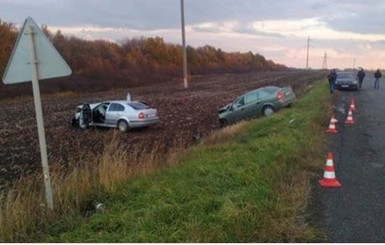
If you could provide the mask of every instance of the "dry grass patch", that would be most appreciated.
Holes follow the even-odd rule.
[[[217,144],[224,143],[238,134],[243,131],[247,129],[250,125],[247,121],[242,121],[235,124],[229,125],[225,127],[220,130],[214,131],[208,138],[204,140],[204,143],[209,144]]]
[[[30,241],[31,237],[38,236],[40,231],[51,229],[48,224],[52,224],[64,217],[76,217],[89,214],[90,209],[93,209],[92,204],[100,196],[114,192],[119,184],[135,176],[152,173],[162,167],[172,165],[179,160],[181,149],[170,150],[165,154],[163,145],[157,145],[151,150],[135,148],[132,152],[128,152],[119,146],[118,133],[114,133],[111,141],[105,143],[104,151],[97,157],[92,154],[82,153],[80,160],[70,160],[67,166],[73,166],[69,169],[54,163],[50,170],[54,204],[54,212],[48,211],[45,202],[45,193],[42,174],[31,175],[15,181],[9,190],[1,196],[0,211],[0,241],[7,242],[19,242]]]

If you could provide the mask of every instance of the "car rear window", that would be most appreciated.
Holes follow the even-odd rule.
[[[148,109],[149,107],[149,106],[141,102],[137,101],[133,101],[128,103],[126,103],[134,109],[137,110]]]
[[[279,88],[274,86],[269,86],[267,87],[266,87],[262,90],[269,93],[271,93],[269,94],[276,92],[278,89],[279,91]]]

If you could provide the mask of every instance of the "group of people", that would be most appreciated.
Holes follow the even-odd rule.
[[[335,69],[332,69],[327,76],[329,83],[329,85],[330,93],[334,93],[334,88],[337,77],[337,73]],[[374,74],[375,81],[374,82],[374,89],[379,90],[379,82],[382,75],[381,71],[378,68]],[[361,89],[364,78],[366,74],[363,68],[360,68],[360,69],[357,74],[358,82],[358,87]]]

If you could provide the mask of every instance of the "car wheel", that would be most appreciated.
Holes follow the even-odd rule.
[[[118,123],[118,130],[121,132],[127,132],[129,128],[129,127],[128,123],[124,120],[119,120]]]
[[[79,125],[79,120],[76,120],[74,117],[72,120],[72,127],[78,127]]]
[[[219,120],[220,126],[221,128],[226,127],[228,124],[227,120],[223,119],[221,119]]]
[[[262,111],[264,116],[268,116],[274,113],[274,108],[271,106],[265,106],[263,107],[263,111]]]

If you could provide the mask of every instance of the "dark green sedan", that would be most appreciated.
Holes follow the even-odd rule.
[[[283,107],[290,106],[294,101],[296,97],[292,87],[288,86],[285,87],[267,86],[266,87],[262,87],[252,91],[250,91],[240,96],[231,103],[222,108],[218,111],[219,121],[222,126],[235,122],[246,119],[262,116],[267,116],[272,114],[276,111]]]

